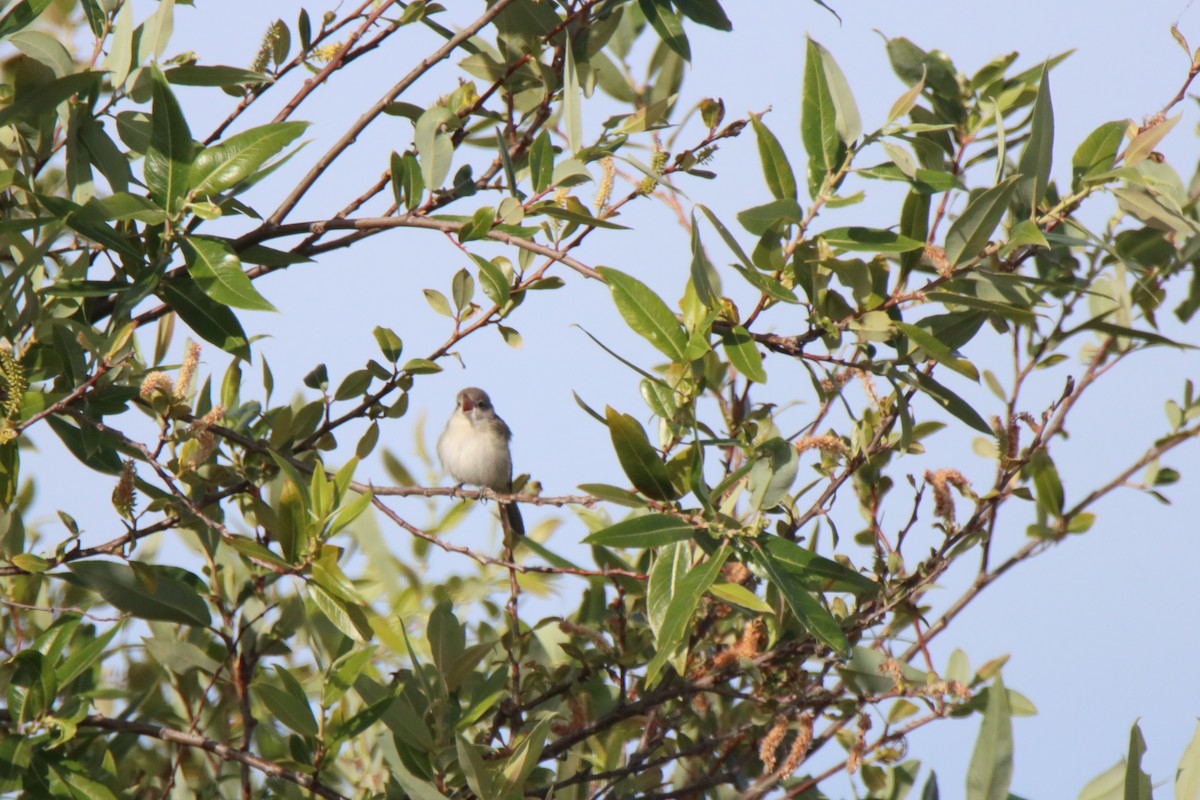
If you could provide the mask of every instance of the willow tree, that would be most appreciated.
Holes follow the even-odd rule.
[[[1012,773],[1011,717],[1029,704],[1000,678],[1001,661],[933,663],[927,648],[987,586],[1092,528],[1098,501],[1129,486],[1154,495],[1181,477],[1163,459],[1197,435],[1200,397],[1184,382],[1143,455],[1090,486],[1056,469],[1055,454],[1066,434],[1090,435],[1073,413],[1083,395],[1104,391],[1114,367],[1175,343],[1158,329],[1169,313],[1186,322],[1200,305],[1195,197],[1157,152],[1200,61],[1153,119],[1104,122],[1056,166],[1049,62],[1020,72],[1008,55],[967,76],[944,55],[897,37],[886,42],[899,99],[862,117],[834,54],[809,40],[800,85],[781,87],[780,105],[802,97],[800,134],[771,130],[768,115],[725,116],[739,98],[680,100],[693,27],[733,28],[717,0],[494,0],[454,23],[437,3],[366,0],[272,24],[256,57],[237,67],[170,50],[174,0],[139,9],[129,0],[16,0],[0,16],[4,53],[0,151],[2,311],[0,466],[3,684],[0,785],[30,797],[304,796],[341,797],[817,797],[829,777],[848,772],[868,797],[902,798],[920,780],[931,798],[938,786],[906,752],[909,732],[956,716],[983,715],[966,796],[1006,797]],[[457,347],[493,328],[515,344],[525,315],[582,302],[589,281],[605,284],[625,326],[658,354],[642,364],[593,351],[646,405],[619,409],[592,392],[583,410],[607,429],[623,485],[587,482],[572,496],[544,496],[522,476],[504,501],[562,508],[562,524],[492,548],[441,535],[494,491],[416,485],[397,457],[373,451]],[[276,386],[241,312],[273,308],[255,280],[375,238],[452,236],[463,261],[422,265],[425,294],[396,300],[445,314],[445,343],[429,352],[402,354],[406,331],[378,326],[374,342],[328,342],[360,352],[362,368],[332,377],[317,353],[303,386]],[[643,225],[654,203],[669,203],[691,234],[691,248],[668,262],[594,264],[589,246]],[[65,506],[60,527],[28,521],[36,481],[110,481],[109,534],[86,540]],[[343,69],[365,58],[401,79],[304,150],[306,100],[319,89],[353,92]],[[722,179],[722,154],[741,142],[757,150],[766,186],[731,220],[687,199],[687,187]],[[372,176],[332,175],[360,134],[385,118],[408,118],[412,137],[378,158]],[[827,209],[851,207],[882,180],[902,189],[888,227],[828,225]],[[969,483],[946,444],[968,434],[995,465],[991,481]],[[20,471],[31,430],[74,468],[48,477]],[[1128,797],[1150,796],[1136,729],[1126,764],[1107,776]],[[769,377],[806,400],[804,424],[785,428],[764,387]],[[977,571],[963,595],[935,588],[958,561]],[[533,586],[581,600],[554,613],[522,596]],[[1116,198],[1117,214],[1100,227],[1083,221],[1098,199]],[[175,96],[179,86],[213,93],[203,115]],[[319,184],[325,212],[314,220],[295,213]],[[1178,779],[1195,797],[1196,749]],[[582,107],[620,110],[585,129]],[[437,49],[413,49],[432,29]]]

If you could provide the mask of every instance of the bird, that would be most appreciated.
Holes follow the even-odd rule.
[[[501,493],[512,493],[512,463],[510,447],[512,432],[506,423],[496,414],[489,396],[483,389],[468,386],[457,393],[456,406],[437,442],[437,454],[442,465],[459,485],[473,485]],[[499,514],[505,534],[523,535],[525,531],[519,508],[515,503],[499,502]]]

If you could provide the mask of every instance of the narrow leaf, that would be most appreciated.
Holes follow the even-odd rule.
[[[956,266],[979,255],[987,244],[993,232],[1003,217],[1020,176],[1012,176],[1001,183],[984,191],[973,200],[953,224],[946,236],[945,253],[950,266]]]
[[[150,144],[144,159],[144,177],[152,198],[171,215],[182,211],[182,201],[188,191],[194,143],[181,109],[166,79],[156,65],[152,65],[152,103]]]
[[[583,540],[584,544],[598,545],[619,548],[649,548],[658,547],[693,538],[695,530],[690,522],[674,516],[662,514],[651,514],[631,518],[593,533]]]
[[[622,468],[633,485],[644,495],[654,500],[669,501],[678,497],[678,493],[672,485],[665,465],[657,452],[650,443],[641,425],[633,417],[618,412],[610,407],[606,407],[606,419],[614,449]]]
[[[664,301],[643,283],[633,277],[612,268],[601,267],[597,270],[603,275],[610,288],[614,302],[630,328],[675,362],[684,363],[688,361],[685,354],[687,338],[681,325]]]
[[[210,298],[225,305],[252,310],[276,311],[275,307],[258,292],[242,268],[241,262],[228,244],[219,240],[200,237],[189,237],[184,240],[183,247],[189,273],[198,285]]]
[[[988,693],[988,702],[968,771],[966,800],[1007,800],[1013,774],[1013,740],[1011,714],[1007,692],[999,675]]]

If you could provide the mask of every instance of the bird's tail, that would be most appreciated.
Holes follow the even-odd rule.
[[[499,502],[498,507],[499,515],[506,539],[515,536],[523,536],[525,533],[525,529],[519,506],[514,503]]]

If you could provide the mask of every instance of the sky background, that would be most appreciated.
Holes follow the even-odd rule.
[[[1086,781],[1123,757],[1130,724],[1139,717],[1150,748],[1145,762],[1156,783],[1169,780],[1200,713],[1196,619],[1200,616],[1197,451],[1193,445],[1167,459],[1184,480],[1169,490],[1170,508],[1129,490],[1103,503],[1097,525],[989,588],[930,649],[940,670],[955,647],[967,651],[974,666],[1006,652],[1005,682],[1034,701],[1040,714],[1016,720],[1016,794],[1029,799],[1075,797]],[[1052,72],[1056,130],[1054,178],[1065,182],[1073,149],[1105,120],[1148,117],[1175,95],[1189,62],[1168,31],[1172,22],[1200,45],[1200,13],[1183,2],[1012,2],[1006,3],[830,1],[842,22],[812,3],[725,3],[735,29],[728,35],[689,25],[693,54],[678,107],[685,110],[702,97],[723,97],[730,119],[761,110],[801,175],[804,161],[799,139],[799,102],[806,33],[830,50],[849,80],[867,131],[878,127],[905,87],[889,68],[881,33],[945,52],[968,75],[996,56],[1018,50],[1021,70],[1072,47],[1077,52]],[[463,385],[484,386],[513,430],[515,467],[541,481],[547,494],[566,494],[585,481],[625,484],[604,429],[577,409],[570,394],[647,419],[634,374],[596,348],[574,325],[582,325],[634,362],[651,367],[658,358],[646,343],[625,331],[604,287],[563,270],[570,287],[557,296],[531,297],[512,320],[525,339],[521,349],[507,347],[493,329],[470,338],[458,349],[464,368],[447,360],[442,374],[419,378],[408,417],[385,424],[382,441],[422,478],[427,473],[412,453],[422,431],[431,446]],[[294,387],[317,362],[327,363],[333,384],[378,354],[370,333],[376,324],[394,328],[405,341],[405,358],[423,356],[445,341],[451,325],[420,300],[422,287],[449,293],[451,275],[469,262],[447,239],[430,231],[396,230],[257,283],[281,314],[241,313],[247,332],[268,336],[257,344],[252,375],[265,355],[280,387]],[[1197,373],[1197,355],[1163,350],[1138,356],[1086,396],[1069,428],[1076,435],[1055,450],[1069,500],[1108,480],[1167,428],[1161,404]],[[312,121],[311,144],[248,200],[263,213],[360,112],[440,41],[429,33],[410,28],[313,95],[293,118]],[[639,230],[593,236],[577,254],[587,264],[612,266],[640,277],[673,304],[687,278],[689,236],[666,207],[642,201],[626,215]],[[208,64],[248,65],[270,20],[280,16],[294,26],[298,3],[197,0],[198,8],[179,7],[167,56],[195,49]],[[111,481],[85,474],[46,432],[37,432],[41,454],[27,462],[26,475],[69,469],[72,481],[40,480],[36,512],[48,525],[59,508],[81,520],[90,540],[112,538]],[[383,172],[390,152],[411,145],[411,124],[389,116],[367,131],[291,215],[291,221],[328,217]],[[681,181],[688,203],[706,203],[732,227],[735,211],[770,200],[750,132],[723,146],[712,165],[718,181]],[[943,797],[960,797],[979,718],[935,724],[911,737],[909,755],[938,770]],[[779,423],[802,425],[812,413],[811,390],[802,368],[769,360],[770,382],[754,397],[798,404]],[[931,466],[956,466],[983,483],[992,470],[957,423],[931,443]],[[867,202],[828,216],[824,224],[894,225],[899,194],[890,186],[866,182]],[[1185,118],[1159,149],[1188,181],[1198,160],[1195,100],[1180,104]],[[194,135],[201,138],[233,105],[217,92],[179,91]],[[444,64],[416,85],[404,100],[426,105],[454,87],[455,70]],[[997,536],[1008,551],[1023,544],[1026,519],[1012,513]],[[1034,393],[1053,398],[1078,362],[1046,375]],[[292,88],[280,87],[278,96],[241,120],[239,127],[265,122]],[[613,110],[603,102],[583,106],[585,139]],[[565,550],[584,535],[584,527],[567,519],[550,543]],[[454,535],[464,542],[488,527],[490,517],[476,512]],[[229,358],[207,345],[203,360],[218,385]],[[462,22],[478,13],[479,3],[451,0],[448,21]],[[971,576],[952,573],[934,603],[949,603]],[[983,341],[966,352],[981,368],[1000,352]],[[986,418],[999,409],[986,390],[969,396]],[[388,483],[376,459],[359,470],[358,479]],[[801,323],[776,315],[769,326],[781,333],[799,331]],[[1177,326],[1167,312],[1167,333],[1196,343],[1200,336]],[[726,288],[745,310],[753,301],[726,275]],[[1113,203],[1104,198],[1086,218],[1102,224]],[[727,259],[713,233],[704,231],[715,262]],[[481,197],[456,214],[496,201]],[[479,252],[495,256],[502,248],[481,245]],[[138,0],[139,21],[153,7]],[[694,125],[680,143],[698,139]],[[307,5],[315,21],[324,7]],[[529,508],[527,521],[546,516]]]

